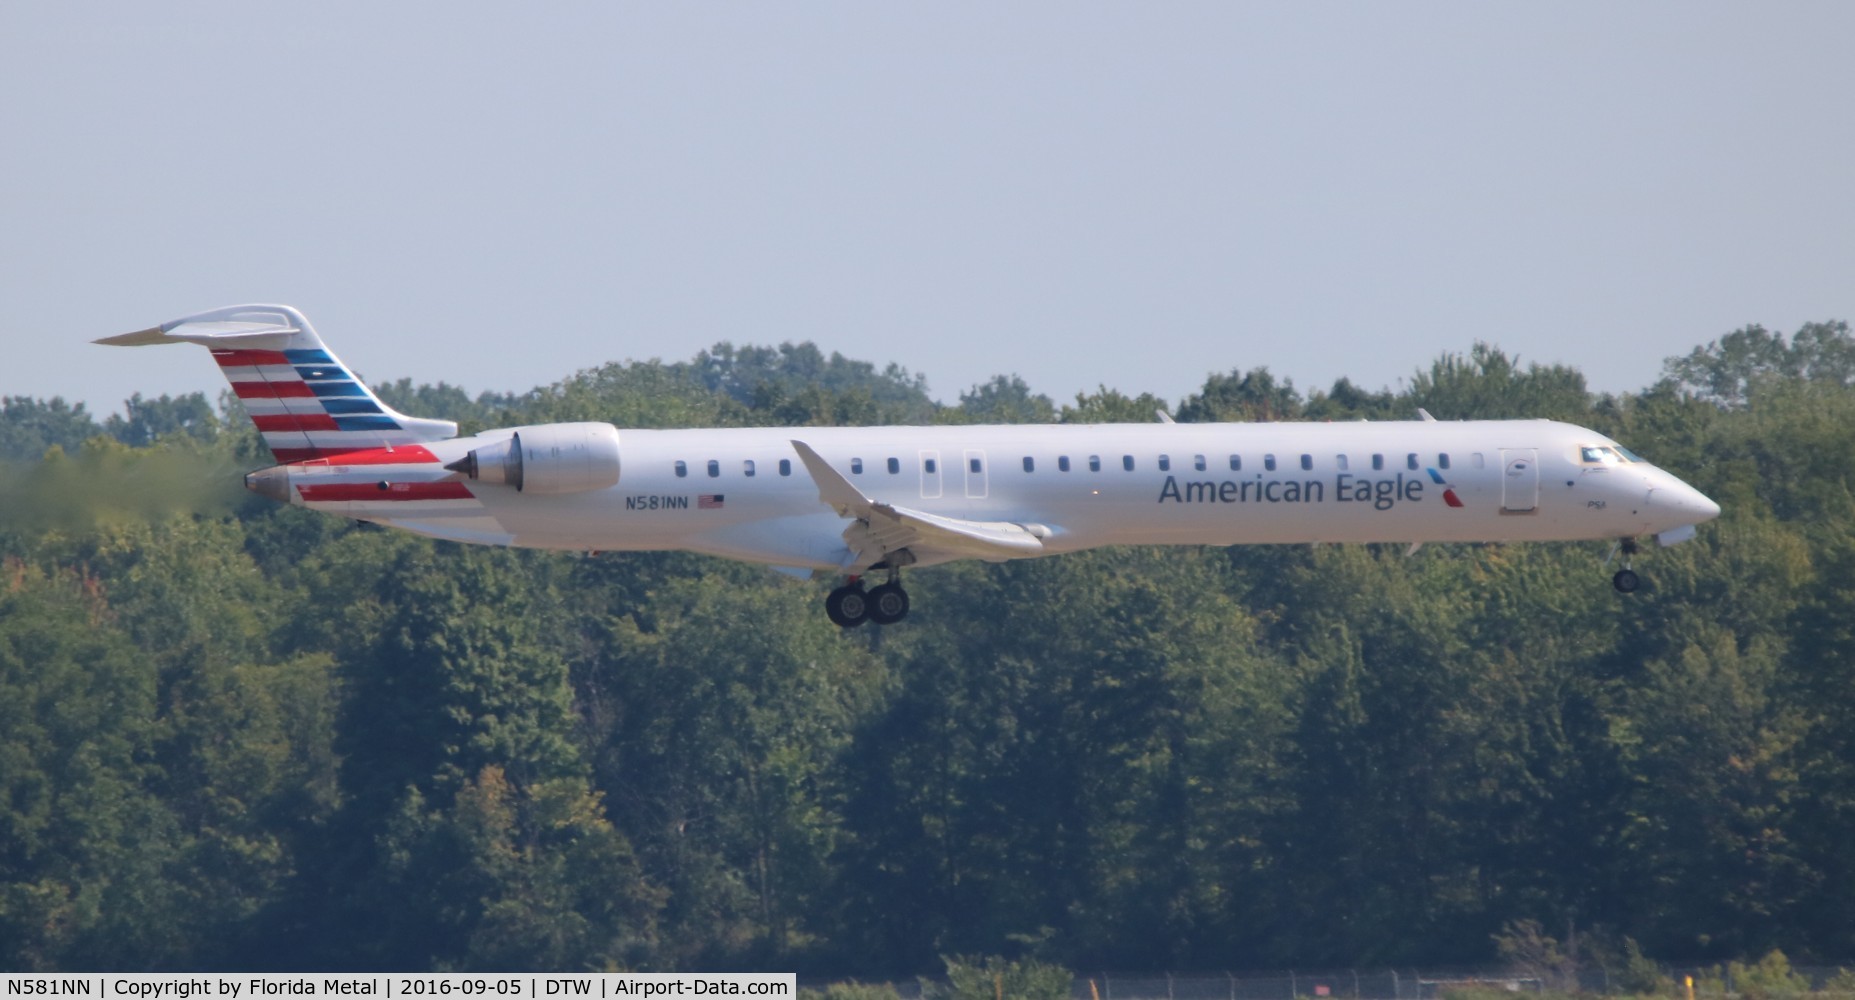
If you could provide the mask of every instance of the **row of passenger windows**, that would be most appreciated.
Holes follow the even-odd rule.
[[[1374,453],[1370,458],[1371,471],[1384,471],[1388,466],[1387,456]],[[1209,467],[1207,456],[1200,454],[1191,456],[1191,467],[1196,471],[1207,471]],[[1418,453],[1406,453],[1403,466],[1414,472],[1422,467]],[[883,464],[888,474],[897,476],[901,471],[900,458],[888,457]],[[1267,471],[1278,471],[1278,459],[1273,453],[1262,456],[1262,468]],[[1100,455],[1089,455],[1086,460],[1089,472],[1100,472],[1104,465]],[[706,474],[713,479],[721,475],[721,462],[711,459],[706,462]],[[1056,458],[1056,469],[1061,472],[1072,472],[1071,456],[1063,455]],[[1350,471],[1350,456],[1340,454],[1334,456],[1335,468],[1341,471]],[[968,457],[968,472],[976,474],[984,471],[982,457]],[[1314,455],[1305,453],[1299,456],[1299,468],[1304,471],[1313,471]],[[1241,455],[1230,454],[1227,465],[1231,471],[1242,471],[1244,464]],[[1120,465],[1126,471],[1135,471],[1138,464],[1134,455],[1122,455]],[[783,477],[792,475],[791,459],[780,459],[777,464],[778,474]],[[754,477],[757,471],[755,460],[743,460],[741,471],[745,477]],[[1162,454],[1156,457],[1159,471],[1172,471],[1171,455]],[[851,475],[864,475],[865,465],[863,458],[850,459]],[[688,477],[690,469],[686,461],[678,460],[673,464],[676,477]],[[1450,454],[1440,452],[1436,457],[1436,468],[1447,470],[1451,467]],[[924,459],[923,471],[928,474],[938,474],[938,461],[932,457]],[[1023,472],[1036,472],[1036,460],[1030,455],[1022,458]],[[1483,454],[1477,452],[1470,455],[1471,467],[1482,468],[1484,464]]]

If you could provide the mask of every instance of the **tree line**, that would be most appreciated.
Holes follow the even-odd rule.
[[[1205,420],[1556,417],[1608,433],[1715,497],[1725,512],[1693,541],[1645,557],[1645,589],[1625,599],[1609,588],[1598,544],[1267,547],[1108,550],[1004,565],[950,564],[909,577],[921,614],[892,629],[840,632],[818,612],[825,587],[678,552],[584,557],[437,543],[249,497],[237,477],[270,461],[234,399],[136,397],[104,421],[60,400],[0,399],[0,967],[12,969],[778,969],[867,978],[933,972],[949,954],[1123,970],[1486,962],[1503,930],[1535,920],[1675,962],[1855,956],[1855,492],[1855,341],[1845,323],[1821,323],[1786,336],[1749,326],[1668,361],[1663,379],[1635,394],[1592,394],[1575,368],[1526,364],[1490,345],[1435,360],[1397,390],[1302,390],[1258,367],[1216,374],[1178,403],[1104,387],[1060,405],[1004,375],[938,405],[918,376],[797,345],[711,348],[689,361],[608,364],[526,393],[479,394],[402,380],[375,386],[397,408],[477,427],[589,418],[628,427],[980,422]]]

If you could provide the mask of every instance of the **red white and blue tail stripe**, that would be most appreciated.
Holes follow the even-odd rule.
[[[183,342],[207,346],[279,463],[303,462],[374,449],[450,439],[457,434],[454,422],[407,417],[381,402],[323,343],[299,311],[283,305],[245,305],[222,308],[180,319],[149,329],[97,341],[122,346]]]

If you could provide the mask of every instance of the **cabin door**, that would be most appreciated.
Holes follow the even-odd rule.
[[[967,448],[964,452],[965,466],[965,496],[970,499],[982,499],[987,497],[988,493],[985,451]]]
[[[1502,449],[1503,470],[1502,485],[1502,512],[1508,514],[1528,514],[1536,512],[1539,499],[1539,475],[1537,459],[1537,449]]]

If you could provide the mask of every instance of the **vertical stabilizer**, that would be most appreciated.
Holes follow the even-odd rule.
[[[354,451],[448,439],[457,435],[453,422],[407,417],[381,402],[325,345],[299,311],[283,305],[243,305],[222,308],[174,320],[161,326],[95,341],[116,347],[189,342],[207,347],[279,463],[306,461]]]

